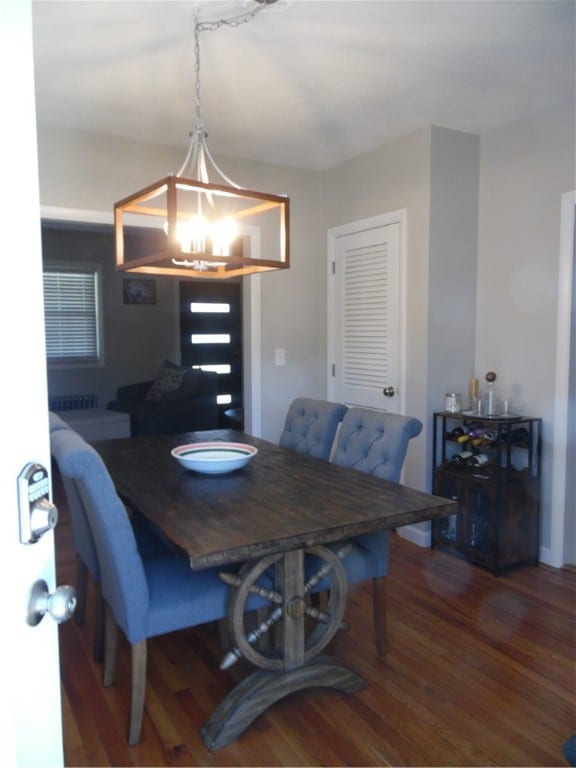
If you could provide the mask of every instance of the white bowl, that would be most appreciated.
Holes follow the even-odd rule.
[[[196,443],[179,446],[172,450],[171,454],[181,465],[187,469],[206,474],[219,474],[231,472],[245,466],[258,451],[255,447],[241,443],[215,442],[206,442],[204,443]]]

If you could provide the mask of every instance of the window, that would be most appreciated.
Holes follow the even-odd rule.
[[[101,275],[99,266],[91,264],[58,263],[51,265],[45,265],[43,274],[46,348],[48,365],[62,367],[89,365],[93,366],[102,364],[101,297]]]

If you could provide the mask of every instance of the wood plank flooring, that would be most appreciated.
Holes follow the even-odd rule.
[[[562,745],[576,729],[575,607],[576,603],[576,573],[569,569],[556,570],[543,566],[522,568],[498,577],[448,555],[418,547],[392,535],[390,572],[387,578],[389,651],[385,659],[375,657],[371,623],[371,594],[368,584],[351,588],[347,616],[351,629],[337,636],[329,650],[365,677],[369,688],[351,696],[320,689],[296,694],[278,703],[230,747],[211,753],[202,744],[198,729],[223,696],[250,669],[241,662],[226,673],[218,669],[221,653],[217,631],[207,627],[175,633],[149,641],[149,671],[142,741],[130,748],[126,741],[129,697],[129,657],[126,643],[121,643],[116,685],[105,690],[101,684],[102,668],[92,661],[93,595],[91,590],[86,623],[78,628],[73,620],[59,627],[65,762],[66,766],[563,766]],[[54,491],[61,515],[56,538],[58,583],[75,583],[71,528],[58,485]]]

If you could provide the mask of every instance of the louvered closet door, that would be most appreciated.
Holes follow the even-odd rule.
[[[332,312],[329,333],[333,334],[331,346],[333,358],[330,374],[331,384],[329,393],[332,398],[348,404],[393,411],[401,411],[401,307],[400,248],[401,226],[398,221],[378,226],[374,224],[382,218],[372,219],[332,230],[333,285],[331,290]]]

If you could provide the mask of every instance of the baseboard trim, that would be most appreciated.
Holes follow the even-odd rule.
[[[415,524],[409,525],[396,529],[396,533],[405,539],[419,546],[426,548],[430,548],[431,544],[431,527],[429,523],[422,524]]]
[[[539,549],[539,562],[546,565],[557,568],[562,566],[558,563],[553,555],[552,548],[550,547],[545,547],[541,546]]]
[[[431,528],[430,524],[415,524],[409,525],[396,529],[396,533],[403,538],[419,546],[426,548],[431,548]],[[550,547],[540,547],[539,552],[539,562],[546,565],[557,568],[561,567],[553,560],[552,551]]]

